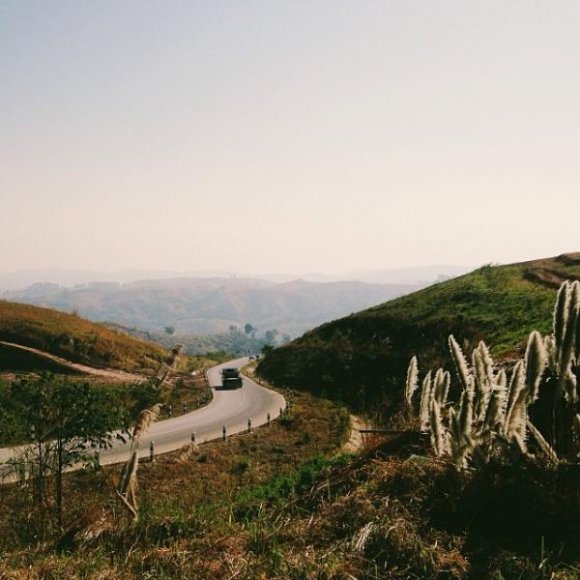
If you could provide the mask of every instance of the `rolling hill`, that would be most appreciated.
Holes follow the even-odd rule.
[[[360,282],[340,282],[318,283],[299,280],[285,283],[275,283],[259,279],[230,277],[226,278],[175,278],[163,280],[145,280],[126,284],[110,283],[94,283],[68,288],[52,284],[35,284],[24,290],[7,293],[10,300],[58,309],[69,312],[74,311],[91,320],[104,322],[109,321],[146,331],[162,331],[167,326],[173,326],[177,335],[208,335],[226,332],[233,325],[243,328],[246,323],[252,324],[260,334],[271,328],[295,336],[324,322],[410,292],[424,286],[417,284],[368,284]]]
[[[127,336],[119,332],[83,319],[77,315],[64,313],[45,308],[0,300],[0,341],[15,343],[43,350],[72,361],[99,367],[107,367],[129,371],[149,372],[157,370],[161,361],[167,357],[167,351],[159,346]],[[34,363],[29,356],[8,347],[1,347],[0,352],[0,368],[15,370],[29,369]],[[46,360],[42,367],[53,371],[53,365],[46,366]]]
[[[409,360],[413,354],[419,355],[419,365],[423,368],[449,364],[446,345],[447,336],[452,332],[468,351],[484,338],[496,357],[508,357],[523,347],[525,339],[532,329],[549,332],[556,291],[564,279],[580,279],[580,253],[571,253],[552,258],[501,266],[488,265],[466,275],[431,286],[419,291],[323,325],[307,333],[302,337],[269,353],[260,365],[259,372],[266,378],[279,385],[308,390],[349,404],[358,409],[386,409],[399,404],[401,389]]]

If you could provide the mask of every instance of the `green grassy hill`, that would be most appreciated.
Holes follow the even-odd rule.
[[[150,343],[136,339],[98,324],[87,321],[75,315],[39,307],[4,301],[0,301],[0,340],[37,348],[73,361],[100,367],[104,366],[129,371],[155,371],[168,353],[165,349]],[[11,349],[0,349],[0,368],[12,369],[15,355]]]
[[[521,349],[528,334],[533,328],[547,333],[551,327],[552,311],[558,287],[564,279],[580,279],[580,252],[553,258],[502,266],[485,266],[473,272],[324,325],[283,347],[276,349],[267,355],[258,369],[263,376],[277,384],[307,390],[349,403],[356,408],[370,409],[398,404],[408,362],[413,353],[419,355],[419,365],[424,368],[448,363],[446,339],[451,332],[468,351],[482,338],[487,342],[496,357],[506,357]]]

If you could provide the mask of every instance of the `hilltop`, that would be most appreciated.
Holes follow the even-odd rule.
[[[0,301],[0,340],[40,349],[73,361],[94,366],[144,372],[156,370],[167,355],[167,351],[159,346],[134,338],[84,319],[74,314],[69,314],[46,308],[4,301]],[[29,363],[11,349],[1,348],[0,353],[0,368],[12,368],[9,363],[18,358],[18,363],[25,366]]]
[[[580,279],[580,253],[569,253],[558,257],[500,266],[487,265],[461,277],[446,281],[318,327],[296,340],[269,353],[258,368],[263,376],[277,384],[307,390],[349,403],[356,408],[371,409],[379,405],[384,409],[397,404],[409,359],[415,354],[419,355],[419,364],[424,368],[447,363],[446,340],[451,332],[467,350],[483,338],[491,347],[495,357],[508,357],[522,349],[525,338],[534,329],[547,333],[551,326],[551,316],[557,289],[564,279]]]

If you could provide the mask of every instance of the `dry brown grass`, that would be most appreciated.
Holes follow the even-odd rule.
[[[69,314],[50,309],[0,300],[0,340],[17,343],[47,351],[73,361],[96,366],[103,366],[130,371],[156,371],[161,361],[167,357],[167,351],[157,345],[133,338],[104,326],[91,322],[73,314]]]
[[[33,577],[187,578],[214,579],[235,578],[551,578],[575,578],[580,574],[578,522],[580,518],[579,474],[573,471],[547,470],[541,466],[523,465],[520,471],[493,465],[480,474],[459,474],[449,463],[429,458],[426,442],[412,433],[387,437],[345,464],[321,472],[310,490],[271,505],[266,501],[239,517],[238,492],[285,473],[292,474],[304,459],[318,452],[332,453],[340,444],[332,439],[339,411],[328,403],[302,394],[294,397],[294,421],[285,425],[278,421],[256,432],[161,457],[154,464],[144,463],[139,472],[143,516],[137,525],[114,518],[114,528],[93,541],[80,540],[69,554],[54,555],[49,546],[39,547],[35,553],[8,553],[8,570]],[[116,514],[113,503],[109,505],[111,484],[117,479],[118,467],[104,470],[97,479],[87,474],[73,474],[66,483],[85,499],[85,506],[69,506],[69,517],[87,507],[86,498]],[[544,564],[540,555],[540,535],[545,535]]]
[[[258,429],[251,433],[230,438],[226,443],[218,442],[203,445],[198,449],[191,447],[160,457],[153,463],[142,463],[137,474],[141,507],[140,520],[136,526],[123,516],[124,508],[113,499],[120,472],[120,467],[105,468],[99,473],[74,473],[66,477],[66,496],[72,499],[65,509],[65,518],[70,532],[57,544],[60,549],[74,550],[72,555],[54,556],[52,543],[22,551],[8,550],[11,571],[15,574],[25,571],[30,577],[99,576],[103,573],[116,577],[131,578],[187,575],[187,570],[197,570],[196,578],[228,578],[242,568],[246,570],[253,557],[247,554],[252,535],[233,519],[232,510],[238,490],[262,482],[276,474],[293,472],[304,459],[320,453],[328,454],[338,450],[342,440],[336,429],[344,412],[333,404],[298,393],[293,399],[293,411],[285,422],[274,421],[271,426]],[[6,496],[0,502],[0,536],[20,516],[9,509],[16,506],[17,489],[12,489],[12,500]],[[112,567],[110,560],[101,558],[103,550],[117,554]],[[100,539],[92,539],[93,529],[102,529]],[[89,560],[93,562],[90,573],[81,571],[89,568]],[[108,519],[103,519],[102,508],[108,513]],[[222,546],[228,552],[217,555]],[[108,527],[110,522],[115,523],[112,532]]]

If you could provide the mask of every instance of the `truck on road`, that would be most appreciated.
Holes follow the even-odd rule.
[[[231,367],[227,367],[222,369],[221,373],[222,381],[222,388],[227,389],[234,389],[242,387],[242,379],[239,374],[239,369]]]

